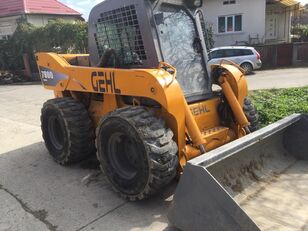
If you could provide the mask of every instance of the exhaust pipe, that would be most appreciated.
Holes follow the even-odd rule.
[[[172,202],[168,215],[169,221],[176,227],[184,231],[248,231],[271,230],[308,230],[308,115],[295,114],[262,129],[189,161],[185,167]]]

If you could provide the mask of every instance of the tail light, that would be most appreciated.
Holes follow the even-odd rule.
[[[260,53],[256,51],[257,59],[260,60],[261,58]]]

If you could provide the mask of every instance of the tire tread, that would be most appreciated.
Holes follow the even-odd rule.
[[[124,119],[130,123],[138,132],[145,146],[149,159],[150,173],[147,185],[145,186],[144,190],[137,195],[128,195],[124,194],[114,186],[113,187],[123,198],[132,201],[145,199],[156,194],[165,186],[173,180],[176,174],[178,163],[177,151],[178,151],[177,145],[173,139],[173,133],[170,129],[166,128],[164,122],[156,118],[153,112],[144,107],[126,107],[115,110],[101,120],[96,132],[96,136],[99,137],[100,127],[104,124],[105,120],[111,117],[116,117]],[[97,153],[98,159],[102,161],[99,153]],[[96,141],[96,146],[98,149],[98,141]],[[102,171],[104,167],[101,165]]]
[[[68,148],[64,158],[58,159],[54,158],[56,162],[62,165],[68,165],[80,161],[84,159],[90,155],[95,152],[95,135],[93,126],[90,118],[86,109],[82,103],[72,98],[68,97],[62,98],[57,98],[46,101],[43,106],[41,113],[42,113],[41,118],[42,126],[43,128],[43,117],[45,112],[47,108],[52,107],[59,111],[63,120],[64,120],[65,128],[68,134]],[[42,134],[45,141],[47,137],[46,134]]]
[[[250,123],[250,124],[249,128],[251,132],[253,132],[259,129],[259,117],[258,113],[256,109],[249,98],[245,98],[244,103],[243,109],[245,114],[247,118]]]

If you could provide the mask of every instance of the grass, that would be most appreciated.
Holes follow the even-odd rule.
[[[262,90],[254,91],[250,92],[250,98],[257,109],[260,116],[260,120],[261,126],[265,126],[276,121],[294,113],[308,113],[308,87],[301,88],[281,89]]]

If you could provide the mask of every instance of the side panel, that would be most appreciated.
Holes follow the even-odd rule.
[[[59,82],[64,81],[69,79],[69,76],[66,74],[60,73],[50,69],[46,67],[41,67],[38,69],[40,69],[42,84],[47,87],[56,87]]]
[[[219,126],[220,126],[220,121],[217,108],[222,99],[218,98],[215,98],[213,99],[207,100],[202,102],[196,103],[189,105],[191,112],[193,115],[199,128],[201,131]]]

